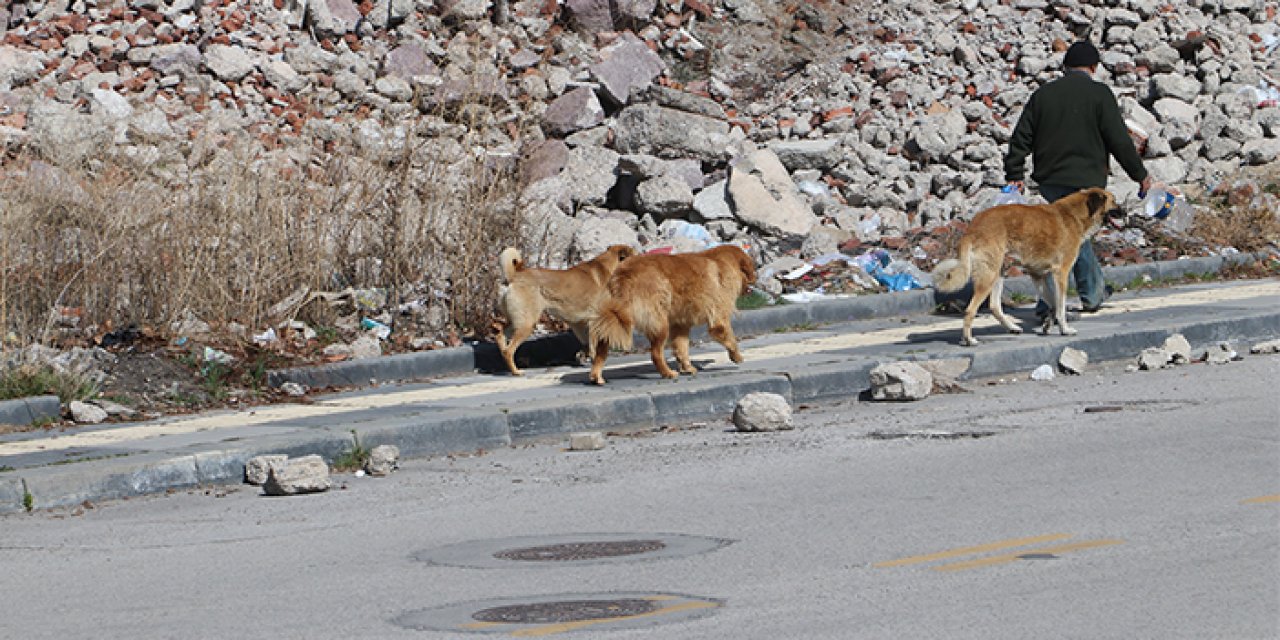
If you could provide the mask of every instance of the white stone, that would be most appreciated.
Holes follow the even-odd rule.
[[[79,424],[97,424],[105,421],[109,417],[107,411],[100,407],[85,402],[77,401],[72,401],[69,405],[69,409],[75,422]]]
[[[592,451],[604,449],[606,443],[603,432],[593,431],[591,432],[579,432],[570,434],[570,450],[575,451]]]
[[[1206,362],[1210,364],[1226,364],[1237,358],[1238,354],[1230,344],[1226,342],[1222,342],[1218,346],[1206,350],[1203,357]]]
[[[1138,367],[1142,370],[1151,370],[1164,368],[1168,367],[1173,355],[1164,349],[1155,347],[1151,347],[1143,350],[1138,359]]]
[[[1077,375],[1081,374],[1088,363],[1088,354],[1082,350],[1066,347],[1059,356],[1058,364],[1061,371],[1070,374]]]
[[[1173,364],[1184,364],[1190,361],[1192,353],[1190,344],[1182,334],[1173,334],[1166,339],[1161,348],[1170,354],[1170,359]]]
[[[1053,367],[1047,364],[1043,364],[1036,368],[1030,375],[1030,379],[1034,381],[1050,381],[1056,378]]]
[[[290,459],[279,465],[269,466],[267,479],[262,485],[266,495],[278,496],[302,494],[326,491],[330,488],[329,467],[319,455],[309,455],[300,458]]]
[[[1250,349],[1250,354],[1273,354],[1280,353],[1280,338],[1254,344]]]
[[[282,465],[288,460],[288,456],[283,454],[267,454],[252,457],[245,463],[245,482],[252,485],[261,485],[266,482],[271,468]]]
[[[371,476],[380,477],[388,475],[394,470],[398,468],[398,463],[400,456],[400,450],[395,445],[378,445],[371,450],[363,470]]]
[[[732,417],[733,422],[738,431],[751,432],[786,430],[793,429],[792,412],[789,402],[780,394],[763,392],[753,392],[742,397],[735,406]]]
[[[924,368],[913,362],[901,361],[879,365],[870,371],[870,382],[872,386],[872,397],[877,400],[910,401],[919,400],[928,396],[932,389],[932,375]]]
[[[300,397],[306,395],[307,391],[307,386],[296,382],[285,382],[279,387],[280,391],[291,397]]]

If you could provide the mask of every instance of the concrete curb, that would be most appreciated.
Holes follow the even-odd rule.
[[[268,385],[277,387],[286,382],[295,382],[314,388],[365,386],[371,381],[386,382],[418,380],[506,370],[495,345],[487,342],[472,345],[344,362],[268,371]],[[734,331],[739,335],[750,336],[803,326],[928,313],[940,303],[966,294],[937,295],[932,288],[892,293],[820,300],[810,303],[792,304],[742,311],[733,320]],[[1195,258],[1103,268],[1106,282],[1118,286],[1124,286],[1146,275],[1156,281],[1221,271],[1226,267],[1256,262],[1268,254],[1245,254]],[[519,349],[519,357],[544,366],[571,363],[580,346],[573,334],[561,334],[527,341]],[[1031,296],[1037,295],[1030,277],[1006,279],[1005,291]],[[696,341],[708,340],[705,327],[698,327],[691,336]]]
[[[57,396],[51,395],[37,396],[0,401],[0,424],[17,425],[27,426],[41,420],[57,420],[61,415],[61,401]]]

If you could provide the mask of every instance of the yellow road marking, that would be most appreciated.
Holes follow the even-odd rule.
[[[666,607],[645,613],[619,617],[577,621],[566,623],[548,625],[515,631],[511,635],[518,637],[541,637],[579,629],[598,624],[632,620],[677,612],[718,607],[718,603],[706,601],[692,601]]]
[[[1024,546],[1069,538],[1072,534],[1050,534],[1046,535],[1006,540],[981,545],[959,548],[926,555],[916,556],[878,563],[872,566],[879,568],[909,565],[1002,549]]]
[[[1241,504],[1260,504],[1280,502],[1280,494],[1271,495],[1252,498],[1241,501]]]
[[[932,567],[938,571],[956,571],[1017,561],[1021,556],[1028,554],[1044,554],[1063,553],[1076,550],[1122,544],[1123,540],[1107,539],[1072,543],[1050,547],[1027,550],[1022,552],[984,558]]]
[[[223,428],[252,426],[287,420],[328,415],[407,404],[473,397],[496,393],[552,387],[563,383],[561,374],[536,374],[518,378],[507,377],[471,384],[442,384],[420,389],[324,400],[308,405],[289,404],[238,412],[227,412],[47,438],[0,443],[0,456],[108,445],[169,435],[178,435]],[[922,332],[959,331],[963,320],[955,319],[939,322],[858,333],[849,333],[811,338],[796,342],[742,349],[748,361],[867,346],[908,342],[911,335]],[[1099,315],[1110,315],[1124,312],[1195,305],[1280,294],[1280,281],[1266,281],[1261,283],[1208,290],[1196,290],[1177,292],[1154,298],[1122,301],[1102,308]],[[727,354],[717,353],[699,355],[699,360],[710,358],[714,364],[728,364]],[[999,326],[988,314],[974,321],[976,327]]]

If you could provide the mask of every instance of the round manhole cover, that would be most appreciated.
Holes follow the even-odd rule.
[[[562,543],[498,551],[494,556],[500,559],[520,561],[570,561],[599,559],[644,554],[663,549],[666,545],[661,540],[621,540],[617,541],[593,541]]]
[[[424,630],[538,636],[588,629],[599,631],[650,626],[699,618],[710,614],[723,605],[721,600],[669,593],[633,593],[573,594],[499,599],[462,603],[408,612],[392,620],[396,624],[407,629]]]
[[[601,533],[549,536],[530,536],[466,542],[417,552],[413,558],[438,565],[484,568],[523,566],[575,565],[648,560],[690,556],[716,550],[733,541],[725,539],[679,534],[640,534]]]
[[[628,599],[584,600],[567,600],[503,606],[485,609],[471,615],[476,621],[517,624],[539,624],[573,622],[635,616],[651,613],[659,608],[658,602],[650,599],[632,598]]]

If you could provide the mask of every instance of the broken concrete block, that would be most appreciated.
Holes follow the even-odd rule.
[[[395,445],[379,445],[372,449],[364,466],[365,472],[372,476],[387,476],[398,467],[398,462],[400,455],[400,450]]]
[[[1036,368],[1030,375],[1031,380],[1036,381],[1048,381],[1053,380],[1056,376],[1052,367],[1046,363]]]
[[[1060,355],[1058,362],[1059,369],[1065,373],[1074,375],[1078,375],[1082,373],[1088,362],[1088,354],[1083,351],[1069,347],[1066,347]]]
[[[288,460],[288,456],[283,454],[268,454],[264,455],[255,456],[247,461],[245,467],[245,482],[254,485],[261,485],[266,482],[271,468],[282,465]]]
[[[1280,353],[1280,339],[1271,340],[1263,342],[1253,345],[1250,349],[1250,354],[1271,354]]]
[[[263,484],[264,494],[274,496],[294,495],[326,491],[330,488],[329,467],[319,455],[310,455],[289,460],[280,465],[269,467],[267,480]]]
[[[592,451],[604,449],[606,443],[603,432],[578,432],[570,434],[570,450],[577,451]]]
[[[1184,336],[1180,334],[1173,334],[1165,340],[1162,348],[1171,354],[1171,361],[1175,364],[1185,364],[1191,360],[1191,346]]]
[[[760,392],[753,392],[742,397],[736,405],[732,417],[733,422],[738,431],[751,432],[790,430],[794,428],[790,404],[783,396],[774,393]]]
[[[102,408],[95,405],[84,402],[76,401],[69,402],[69,410],[75,422],[79,424],[97,424],[105,421],[109,417],[107,411]]]
[[[1143,350],[1138,359],[1138,365],[1141,370],[1151,370],[1165,368],[1169,366],[1173,356],[1170,352],[1162,348],[1155,347],[1151,347]]]
[[[933,385],[932,375],[917,363],[902,361],[879,365],[870,372],[873,398],[877,400],[908,401],[919,400],[928,396]]]
[[[1210,364],[1226,364],[1237,358],[1238,354],[1228,342],[1223,342],[1215,347],[1207,349],[1203,356],[1204,361]]]

